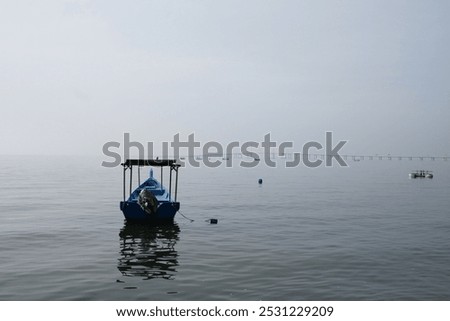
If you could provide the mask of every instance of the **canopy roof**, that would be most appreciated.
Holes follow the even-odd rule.
[[[166,166],[179,166],[179,164],[176,164],[176,160],[174,159],[128,159],[123,163],[120,165],[124,166],[128,166],[126,167],[135,166],[161,166],[159,167]]]

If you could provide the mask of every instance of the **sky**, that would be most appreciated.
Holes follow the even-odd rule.
[[[143,143],[152,142],[159,147],[163,141],[171,142],[176,133],[186,140],[191,132],[203,144],[209,141],[228,142],[261,141],[268,132],[275,141],[292,141],[297,152],[309,140],[325,141],[325,131],[332,131],[336,140],[349,140],[343,151],[350,154],[450,155],[450,2],[446,0],[424,1],[276,0],[217,1],[87,0],[0,0],[0,154],[37,155],[102,155],[103,144],[112,141],[123,143],[124,133],[130,133],[131,139]]]

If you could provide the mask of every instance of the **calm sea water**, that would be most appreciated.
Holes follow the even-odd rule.
[[[450,300],[450,162],[436,161],[372,161],[350,162],[350,168],[291,169],[259,167],[251,170],[238,168],[228,169],[184,168],[180,170],[180,190],[181,212],[195,222],[188,221],[177,213],[175,225],[163,227],[129,226],[125,223],[118,204],[122,196],[121,168],[104,169],[96,159],[59,157],[20,158],[3,156],[0,160],[0,300]],[[411,170],[424,168],[435,171],[435,179],[407,179]],[[217,226],[205,221],[211,218],[219,219]],[[265,179],[262,187],[257,184],[258,178]]]

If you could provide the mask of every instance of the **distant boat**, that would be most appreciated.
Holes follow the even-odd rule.
[[[129,159],[122,164],[123,168],[123,201],[120,202],[120,208],[127,221],[160,222],[168,222],[173,221],[175,215],[180,208],[180,204],[177,200],[178,172],[180,165],[174,160],[159,160]],[[153,169],[151,169],[149,177],[141,184],[140,181],[140,173],[139,169],[144,166],[161,167],[161,183],[153,175]],[[162,184],[164,166],[170,168],[169,179],[169,187],[168,191]],[[133,167],[138,166],[138,174],[139,186],[132,192],[133,172]],[[130,173],[129,190],[129,196],[126,200],[126,173],[128,169]],[[175,171],[174,198],[172,198],[172,175]]]
[[[434,177],[431,171],[421,170],[416,170],[409,174],[409,177],[413,179],[418,178],[427,178],[432,179]]]

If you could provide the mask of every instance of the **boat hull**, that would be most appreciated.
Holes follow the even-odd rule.
[[[130,201],[121,201],[120,204],[120,208],[123,213],[126,220],[129,221],[154,222],[172,222],[176,214],[180,207],[180,202],[164,202],[160,203],[155,214],[149,214],[142,209],[140,205],[136,202]]]

